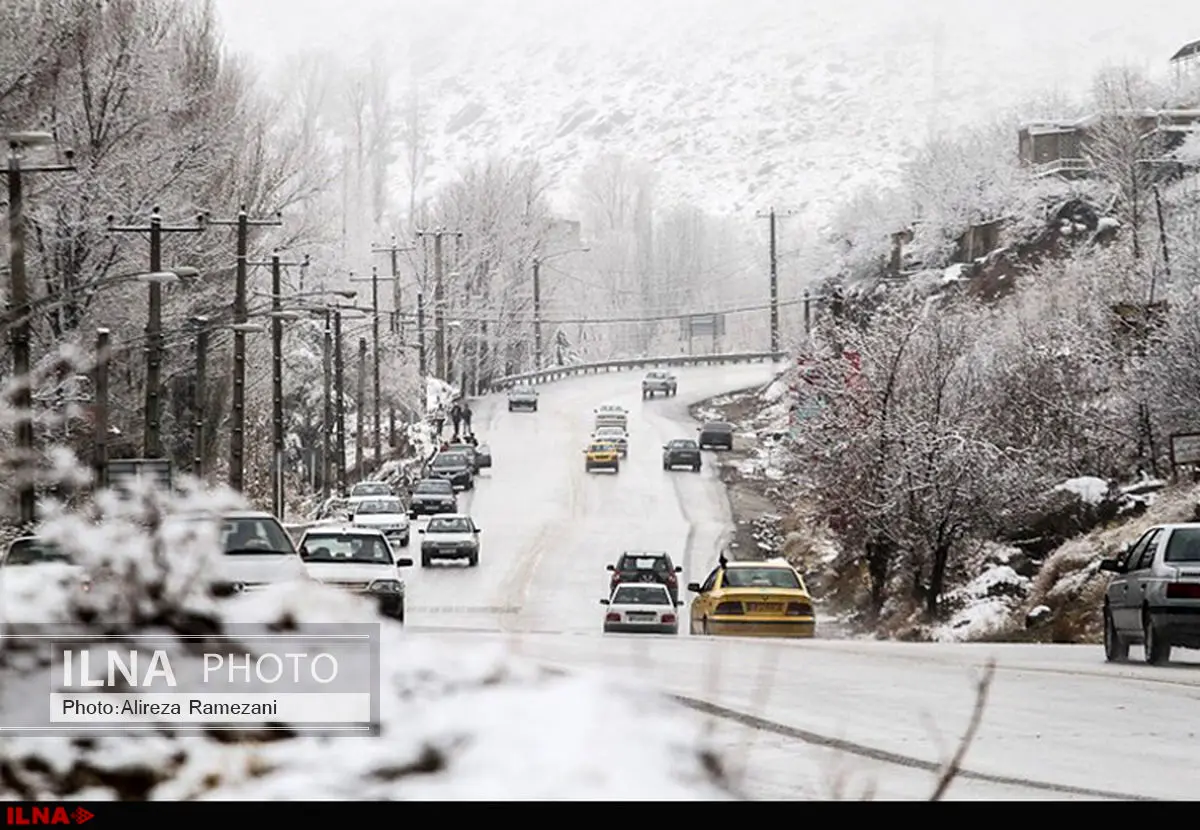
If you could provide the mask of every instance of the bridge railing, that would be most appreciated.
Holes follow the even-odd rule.
[[[781,361],[787,357],[785,352],[740,352],[738,353],[699,355],[679,355],[630,358],[550,367],[541,370],[511,375],[495,379],[491,383],[492,390],[504,390],[516,385],[528,384],[534,385],[563,379],[569,377],[618,371],[686,366],[708,366]]]

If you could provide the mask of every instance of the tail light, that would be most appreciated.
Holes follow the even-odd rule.
[[[716,607],[715,612],[718,615],[740,615],[744,613],[741,602],[722,602]]]
[[[812,616],[812,607],[810,603],[790,602],[787,605],[786,614],[790,616]]]
[[[676,614],[663,614],[661,619],[664,624],[671,624],[676,622]]]
[[[606,615],[605,622],[620,622],[621,618],[620,614],[615,612],[611,612]]]
[[[1189,582],[1185,583],[1181,582],[1176,582],[1167,584],[1166,593],[1167,598],[1174,599],[1200,599],[1200,583]]]

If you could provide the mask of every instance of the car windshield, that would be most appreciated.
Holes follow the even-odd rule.
[[[714,422],[703,425],[703,431],[710,432],[729,432],[733,431],[733,427],[731,424],[723,422]]]
[[[589,452],[596,453],[609,452],[613,450],[613,446],[611,443],[603,442],[594,443],[589,446]]]
[[[19,539],[13,542],[3,562],[5,566],[14,566],[38,564],[52,562],[71,563],[71,557],[54,544],[40,539]]]
[[[671,605],[670,595],[661,585],[623,585],[618,587],[611,601],[612,604],[631,605]]]
[[[388,496],[392,495],[391,489],[388,485],[378,482],[365,482],[354,485],[350,492],[351,497],[378,496]]]
[[[451,468],[465,466],[466,462],[465,456],[461,453],[442,453],[434,459],[432,466],[436,468]]]
[[[307,551],[306,562],[348,562],[393,565],[393,560],[388,545],[381,536],[364,534],[310,534],[304,538],[303,547]]]
[[[450,451],[465,453],[472,453],[476,450],[472,445],[466,444],[454,444],[449,447]]]
[[[617,438],[624,437],[624,433],[621,429],[614,427],[607,427],[596,430],[597,436]]]
[[[776,567],[740,567],[726,569],[724,579],[724,587],[739,588],[760,588],[801,589],[802,585],[794,572],[790,568]]]
[[[512,395],[517,396],[526,395],[530,395],[534,394],[534,390],[529,387],[514,387],[511,392]]]
[[[244,517],[223,520],[222,541],[225,554],[229,555],[262,554],[295,554],[296,551],[289,536],[274,518]]]
[[[623,556],[620,561],[617,569],[623,571],[637,570],[646,571],[650,570],[662,572],[670,570],[670,565],[667,559],[663,557],[647,556]]]
[[[355,511],[356,515],[360,515],[399,514],[405,512],[402,503],[399,499],[391,498],[393,499],[378,499],[362,502]]]
[[[418,482],[413,493],[430,494],[449,494],[453,492],[451,483],[442,479],[426,479]]]
[[[472,528],[468,519],[461,517],[433,517],[426,528],[426,533],[466,533],[471,532]]]
[[[1200,528],[1181,528],[1173,531],[1167,545],[1164,558],[1166,562],[1195,562],[1200,563]]]
[[[695,441],[688,439],[677,439],[679,440],[674,440],[669,443],[670,448],[675,449],[694,449],[698,447]]]

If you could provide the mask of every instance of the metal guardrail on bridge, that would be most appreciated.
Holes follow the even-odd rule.
[[[504,390],[520,384],[539,384],[563,379],[568,377],[636,369],[646,369],[677,366],[706,366],[777,361],[787,358],[785,352],[742,352],[738,353],[699,355],[680,355],[632,358],[551,367],[537,371],[511,375],[494,380],[491,385],[492,390]]]

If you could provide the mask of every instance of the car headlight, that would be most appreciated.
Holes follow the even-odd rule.
[[[395,580],[377,580],[369,585],[368,590],[373,593],[399,594],[403,592],[404,588],[403,583]]]

